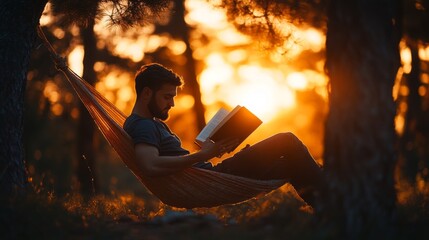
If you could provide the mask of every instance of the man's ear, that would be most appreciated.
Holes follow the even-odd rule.
[[[148,87],[144,87],[142,90],[141,95],[143,98],[144,99],[150,99],[152,97],[153,91],[153,90]]]

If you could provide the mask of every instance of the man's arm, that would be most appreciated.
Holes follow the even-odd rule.
[[[171,174],[191,166],[196,163],[206,161],[230,151],[238,142],[235,140],[228,140],[224,141],[220,141],[216,143],[209,141],[204,142],[200,151],[191,154],[180,156],[160,156],[157,148],[151,145],[143,143],[137,144],[135,146],[135,152],[138,163],[143,173],[148,176],[153,177]]]

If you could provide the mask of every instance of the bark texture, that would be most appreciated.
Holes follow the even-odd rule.
[[[36,0],[32,1],[18,0],[2,0],[0,4],[0,78],[0,195],[3,197],[8,197],[15,193],[17,189],[23,189],[26,184],[26,175],[24,163],[23,137],[23,124],[24,96],[26,84],[26,77],[31,51],[36,38],[36,28],[47,0]]]
[[[392,95],[392,89],[399,64],[399,53],[398,49],[399,39],[398,25],[399,1],[377,0],[332,0],[328,8],[327,57],[326,69],[330,79],[330,111],[328,115],[326,125],[324,164],[327,175],[327,188],[324,192],[326,203],[323,209],[325,214],[339,227],[339,233],[348,239],[372,239],[378,236],[392,236],[395,210],[394,168],[395,164],[394,147],[395,137],[394,126],[395,106]]]

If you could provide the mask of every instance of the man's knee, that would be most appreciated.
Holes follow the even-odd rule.
[[[315,162],[308,149],[305,145],[297,136],[290,132],[282,132],[284,133],[279,133],[274,136],[276,142],[281,142],[283,147],[284,155],[284,160],[290,162],[294,164],[303,165],[308,164],[312,164]]]
[[[287,143],[293,143],[302,144],[302,143],[298,138],[298,137],[291,132],[281,132],[283,133],[278,133],[272,137],[279,141]]]

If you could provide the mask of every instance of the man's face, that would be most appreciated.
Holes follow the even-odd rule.
[[[174,106],[174,99],[177,94],[177,87],[173,85],[169,84],[164,84],[158,91],[154,92],[153,93],[149,102],[148,106],[150,113],[151,111],[152,116],[162,120],[166,120],[169,116],[168,112],[169,112],[170,108]]]

